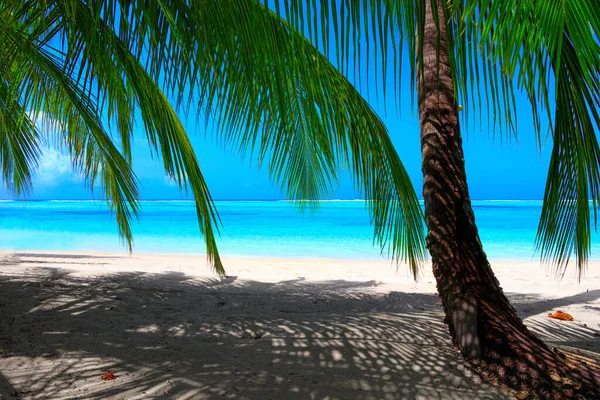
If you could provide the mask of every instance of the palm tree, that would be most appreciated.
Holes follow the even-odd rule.
[[[445,20],[451,15],[441,2],[437,2],[437,13],[426,1],[424,28],[418,58],[422,70],[417,73],[424,182],[423,193],[428,231],[427,244],[432,260],[434,273],[452,337],[464,356],[484,363],[486,372],[494,374],[516,389],[534,388],[543,397],[561,398],[574,395],[572,388],[553,389],[551,374],[569,375],[568,369],[546,345],[527,329],[506,297],[488,262],[479,237],[468,191],[462,147],[455,89],[456,67],[450,60],[450,46],[458,40]],[[585,180],[586,192],[552,193],[553,178],[564,183],[574,178],[561,171],[558,177],[550,170],[545,206],[539,233],[543,250],[570,234],[570,230],[576,227],[582,230],[582,237],[575,237],[573,245],[577,247],[580,267],[589,254],[589,219],[577,213],[589,213],[587,185],[598,188],[598,155],[595,135],[592,131],[574,132],[574,136],[588,136],[592,143],[592,148],[586,149],[590,159],[590,181]],[[571,248],[559,242],[558,265],[566,266]],[[583,194],[583,205],[569,210],[562,209],[559,203],[572,198],[580,199]],[[556,227],[564,216],[575,212],[575,219],[562,226]],[[560,126],[555,126],[555,146],[561,146],[556,136],[562,134]],[[518,60],[520,68],[529,68],[525,58]],[[571,167],[575,167],[572,159],[563,160]],[[557,152],[554,151],[552,163],[556,163]],[[455,51],[456,60],[463,56]],[[557,123],[561,116],[557,111]]]
[[[341,168],[349,168],[368,202],[379,244],[388,248],[393,259],[407,261],[415,274],[424,256],[421,212],[413,189],[381,122],[346,76],[372,61],[381,60],[376,72],[385,80],[391,59],[398,84],[404,46],[408,48],[421,122],[427,244],[453,341],[473,365],[513,388],[533,390],[540,396],[588,395],[598,388],[583,367],[578,376],[581,387],[556,383],[552,378],[577,376],[554,352],[527,330],[498,285],[479,239],[467,187],[458,116],[458,98],[467,111],[482,105],[481,94],[489,98],[488,106],[507,132],[514,133],[516,111],[512,93],[520,88],[530,97],[538,140],[542,142],[540,118],[549,114],[552,128],[553,151],[537,242],[543,258],[564,273],[572,253],[576,253],[578,272],[584,269],[590,250],[590,197],[596,206],[600,185],[599,150],[595,134],[600,118],[596,107],[600,99],[600,13],[591,0],[545,2],[516,0],[385,0],[275,1],[274,12],[258,0],[150,1],[6,0],[0,5],[2,56],[0,60],[0,153],[4,182],[18,193],[27,190],[42,142],[52,132],[40,128],[34,117],[41,114],[53,122],[54,139],[70,153],[76,166],[87,178],[92,188],[97,179],[116,213],[121,235],[131,245],[130,220],[137,210],[137,183],[130,166],[130,145],[137,108],[151,147],[161,154],[166,172],[195,195],[200,228],[207,242],[207,255],[218,272],[223,272],[214,237],[219,219],[179,115],[194,112],[218,125],[220,138],[247,156],[256,157],[282,185],[289,198],[316,200],[329,192]],[[337,70],[319,50],[328,55],[335,48]]]
[[[315,40],[322,40],[324,51],[335,47],[339,66],[347,71],[349,53],[365,58],[367,66],[375,56],[385,61],[393,50],[394,66],[402,63],[402,46],[408,46],[414,83],[417,87],[421,132],[423,187],[428,249],[450,332],[461,353],[483,372],[516,389],[534,389],[539,397],[562,398],[574,396],[578,388],[555,384],[558,377],[577,376],[581,396],[600,396],[598,381],[585,367],[575,373],[536,336],[529,332],[504,294],[489,264],[479,237],[468,191],[459,122],[458,103],[474,109],[482,107],[481,95],[488,97],[488,113],[504,124],[506,131],[516,135],[516,104],[513,97],[515,90],[521,89],[529,97],[535,122],[534,130],[541,146],[544,138],[540,131],[540,116],[547,115],[550,122],[553,147],[537,241],[542,260],[554,266],[557,273],[564,274],[572,254],[576,255],[576,265],[580,278],[590,254],[590,199],[596,216],[600,186],[600,152],[595,131],[600,125],[600,43],[600,11],[594,1],[450,0],[397,0],[338,2],[334,1],[302,6],[302,1],[287,0],[285,13],[294,26]],[[311,20],[325,22],[306,25]],[[362,62],[353,60],[355,68]],[[379,73],[385,77],[386,68]]]

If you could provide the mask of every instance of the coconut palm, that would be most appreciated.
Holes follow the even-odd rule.
[[[416,84],[420,119],[427,245],[452,338],[464,356],[516,389],[535,388],[539,396],[561,398],[575,395],[572,387],[553,388],[553,377],[573,374],[545,344],[528,331],[503,293],[486,257],[478,233],[467,186],[457,104],[463,104],[466,111],[487,106],[488,111],[508,134],[517,135],[515,91],[522,90],[529,98],[535,123],[531,130],[535,134],[541,147],[547,136],[541,132],[541,118],[548,117],[553,147],[537,241],[542,261],[549,263],[559,275],[564,273],[573,254],[580,278],[590,254],[591,218],[590,199],[595,219],[600,186],[600,152],[595,132],[600,124],[600,43],[600,11],[594,1],[440,0],[324,1],[319,4],[288,0],[284,11],[291,23],[316,42],[321,41],[325,53],[335,48],[339,67],[347,72],[351,54],[354,67],[371,64],[375,58],[384,60],[378,74],[385,79],[387,58],[393,57],[394,66],[401,66],[403,48],[407,48],[411,60],[412,84]],[[588,381],[590,394],[600,395],[592,374],[581,369],[578,382]],[[395,83],[400,84],[399,74],[394,70]]]
[[[130,221],[137,211],[137,182],[129,164],[134,122],[140,120],[151,148],[161,155],[167,174],[194,194],[200,228],[206,240],[209,259],[218,272],[223,272],[214,238],[219,219],[179,115],[193,114],[216,125],[219,139],[265,165],[290,199],[317,200],[330,192],[341,169],[349,169],[368,204],[379,244],[395,259],[408,262],[415,275],[425,253],[421,212],[414,191],[380,120],[346,76],[375,62],[375,75],[385,82],[392,62],[394,80],[399,84],[403,48],[408,50],[421,123],[427,243],[451,335],[464,356],[474,361],[475,366],[515,388],[535,389],[537,394],[552,396],[553,376],[572,377],[576,374],[525,327],[503,293],[491,269],[479,239],[467,187],[458,116],[458,103],[464,104],[466,113],[485,104],[504,130],[515,135],[516,107],[512,93],[521,89],[529,97],[536,123],[532,130],[542,144],[541,117],[549,116],[553,149],[537,243],[542,257],[562,273],[575,253],[577,271],[583,271],[590,251],[590,198],[595,212],[600,180],[599,151],[595,133],[600,121],[596,106],[600,97],[600,13],[591,0],[545,2],[516,0],[324,0],[320,1],[284,0],[273,2],[273,11],[258,0],[150,0],[146,2],[62,0],[4,0],[0,6],[2,55],[0,62],[0,139],[3,181],[18,194],[28,189],[42,142],[50,139],[64,147],[92,188],[99,185],[115,211],[122,236],[131,247]],[[553,388],[557,396],[597,390],[583,368],[579,374],[581,388],[565,384]],[[46,128],[35,119],[41,116],[49,122]],[[327,59],[333,52],[337,70]]]

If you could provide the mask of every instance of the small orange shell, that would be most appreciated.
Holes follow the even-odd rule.
[[[561,311],[556,311],[553,313],[548,314],[548,317],[551,318],[567,321],[573,321],[573,317],[569,314]]]
[[[101,376],[101,379],[104,381],[108,381],[113,380],[117,377],[111,372],[109,371],[105,373]]]

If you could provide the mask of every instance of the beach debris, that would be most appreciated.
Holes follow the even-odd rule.
[[[562,320],[567,321],[573,321],[573,317],[569,314],[559,310],[558,310],[553,313],[548,314],[549,319],[550,318]]]
[[[531,397],[531,393],[528,391],[519,391],[515,393],[515,398],[519,400],[525,400]]]
[[[101,378],[104,381],[110,381],[116,379],[116,375],[109,371],[108,371],[102,375]]]

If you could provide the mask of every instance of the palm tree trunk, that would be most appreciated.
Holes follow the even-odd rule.
[[[428,228],[427,245],[432,258],[433,270],[453,341],[465,357],[481,368],[481,372],[494,374],[492,378],[519,390],[534,390],[543,397],[552,397],[553,375],[564,376],[567,367],[556,354],[526,328],[503,292],[491,268],[479,238],[468,190],[452,73],[449,62],[447,40],[442,1],[438,0],[439,31],[434,19],[430,1],[426,0],[426,23],[423,36],[423,70],[417,69],[418,96],[421,130],[422,168],[424,179],[423,195],[425,204],[426,223]],[[565,391],[556,395],[561,399]]]

